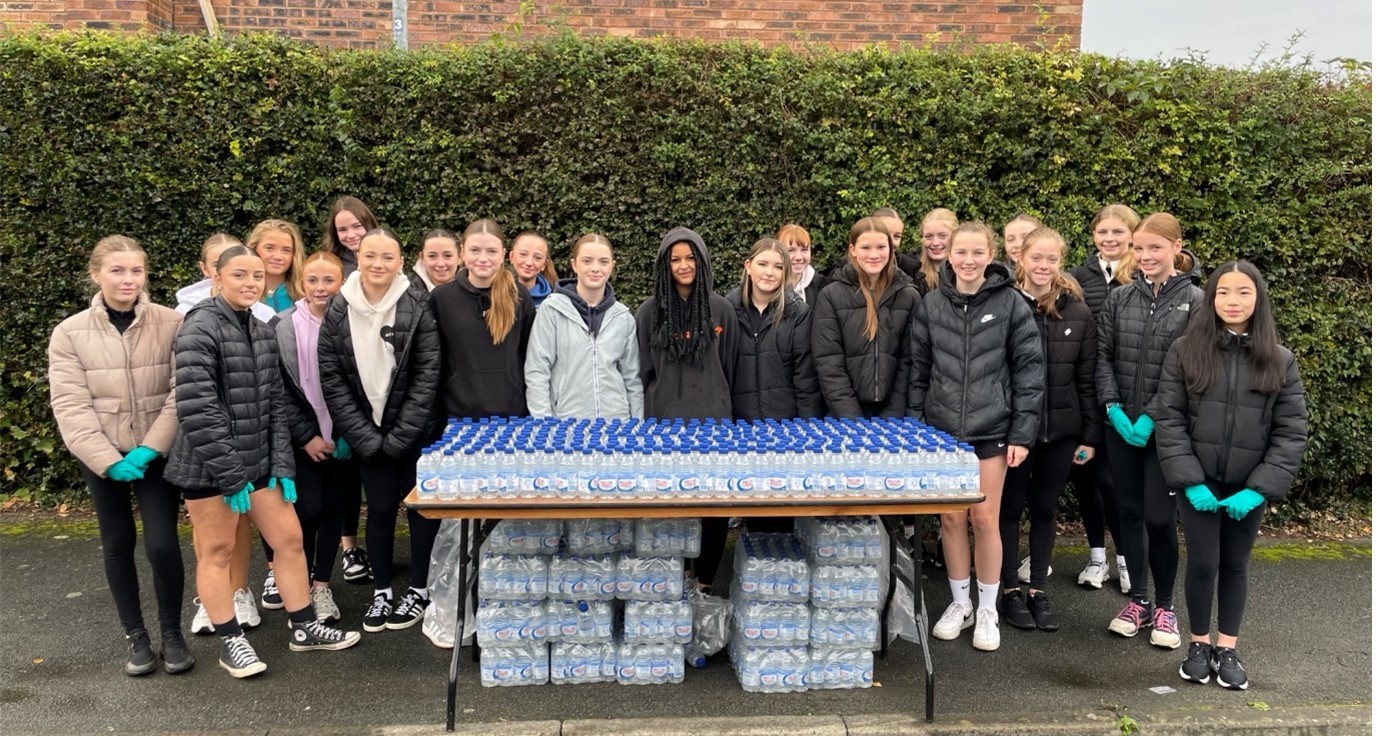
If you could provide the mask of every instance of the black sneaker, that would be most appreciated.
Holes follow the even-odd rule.
[[[1019,589],[1014,589],[1003,594],[1001,598],[1001,608],[1002,616],[1007,624],[1017,629],[1031,630],[1036,627],[1035,621],[1031,615],[1024,592]]]
[[[219,665],[228,671],[234,678],[245,678],[260,674],[266,670],[267,666],[257,656],[255,651],[245,637],[241,635],[221,638],[221,652],[219,658]]]
[[[1216,673],[1217,683],[1224,688],[1236,690],[1246,690],[1249,685],[1248,677],[1235,649],[1222,647],[1212,649],[1211,667]]]
[[[140,629],[127,634],[126,637],[130,652],[124,668],[126,674],[130,676],[143,676],[153,673],[156,669],[156,661],[147,631]]]
[[[411,627],[421,620],[429,601],[426,597],[414,591],[409,589],[387,619],[385,625],[388,630],[401,630]]]
[[[345,632],[314,620],[303,623],[291,623],[291,640],[289,645],[290,651],[299,652],[317,650],[337,651],[349,648],[358,643],[361,637],[358,632]]]
[[[1027,598],[1028,610],[1037,628],[1043,631],[1053,632],[1058,630],[1060,626],[1056,616],[1051,610],[1050,601],[1048,596],[1044,591],[1030,592]]]
[[[160,655],[163,661],[163,669],[170,674],[179,674],[192,669],[196,661],[190,652],[180,631],[176,630],[162,631],[162,649]]]
[[[264,608],[268,610],[279,610],[284,608],[284,604],[276,584],[275,575],[274,571],[270,568],[264,581],[261,599],[261,603]]]
[[[1182,679],[1201,684],[1205,684],[1210,680],[1212,673],[1211,653],[1212,648],[1209,644],[1200,642],[1190,642],[1187,656],[1180,666],[1179,674]]]
[[[374,580],[366,551],[362,546],[343,551],[342,562],[343,571],[342,576],[345,581],[353,583],[361,583]]]
[[[374,633],[383,631],[392,611],[391,599],[380,593],[375,595],[370,606],[365,615],[363,622],[364,631]]]

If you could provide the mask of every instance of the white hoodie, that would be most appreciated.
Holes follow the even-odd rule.
[[[212,279],[203,279],[203,280],[182,288],[176,293],[177,303],[175,310],[184,315],[194,306],[204,300],[211,297]],[[251,308],[253,315],[262,322],[267,324],[274,318],[275,313],[271,307],[262,302],[256,302]]]
[[[434,291],[437,285],[433,283],[422,262],[419,260],[414,263],[413,270],[420,278],[428,291]]]
[[[372,410],[372,419],[376,425],[381,425],[390,386],[391,376],[396,364],[396,354],[394,344],[382,338],[382,332],[385,327],[391,329],[395,322],[396,304],[411,284],[406,276],[397,275],[383,298],[376,304],[370,304],[364,295],[360,272],[355,272],[348,277],[339,294],[347,301],[352,344],[361,383]]]

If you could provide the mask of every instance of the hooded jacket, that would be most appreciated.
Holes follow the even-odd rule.
[[[303,447],[315,437],[320,436],[330,439],[330,435],[324,433],[302,386],[297,344],[298,337],[294,316],[299,306],[295,305],[278,315],[273,324],[282,370],[286,413],[289,433],[294,447]]]
[[[134,307],[135,319],[122,335],[111,322],[101,293],[92,298],[91,307],[66,319],[55,328],[48,346],[50,401],[64,443],[79,461],[101,477],[112,464],[119,462],[128,451],[141,444],[167,456],[177,433],[175,398],[172,392],[174,341],[183,318],[173,310],[151,303],[146,293],[140,292]]]
[[[789,289],[780,320],[776,323],[774,305],[762,317],[760,331],[753,331],[753,320],[748,311],[756,308],[743,302],[742,288],[738,287],[725,295],[737,314],[740,337],[736,354],[732,402],[734,418],[749,420],[773,418],[818,417],[825,413],[812,353],[812,314],[805,302]]]
[[[517,284],[515,321],[500,345],[494,345],[484,317],[490,307],[490,290],[476,287],[470,283],[466,270],[461,269],[451,283],[439,286],[431,295],[431,307],[439,332],[442,351],[442,385],[443,407],[447,415],[456,417],[523,416],[528,414],[524,373],[524,363],[536,309],[527,290]]]
[[[1160,372],[1169,347],[1182,333],[1193,310],[1199,306],[1203,294],[1197,283],[1201,280],[1196,258],[1184,250],[1191,263],[1188,269],[1170,278],[1160,287],[1157,295],[1142,273],[1137,273],[1129,285],[1112,291],[1098,317],[1098,359],[1096,374],[1098,399],[1101,404],[1121,403],[1126,414],[1132,421],[1146,410],[1158,389]]]
[[[183,315],[187,314],[193,307],[205,300],[211,298],[213,284],[211,279],[205,279],[180,289],[176,293],[177,305],[174,310]],[[251,307],[251,311],[255,317],[266,324],[272,321],[276,314],[273,309],[266,302],[257,302]]]
[[[911,360],[908,339],[911,317],[921,298],[910,278],[900,269],[877,303],[878,331],[874,340],[866,339],[866,301],[861,292],[857,273],[849,263],[838,272],[838,278],[824,288],[814,309],[811,342],[819,384],[828,414],[837,417],[859,417],[863,415],[862,404],[881,405],[881,416],[899,417],[904,415]]]
[[[545,299],[553,293],[552,286],[543,275],[537,274],[534,284],[528,291],[534,306],[538,308],[542,305]]]
[[[656,317],[655,297],[649,298],[640,305],[635,316],[639,349],[639,367],[645,395],[644,408],[647,417],[668,418],[732,418],[732,388],[734,377],[734,359],[738,335],[736,315],[731,305],[722,297],[713,292],[712,272],[707,249],[701,236],[688,228],[676,227],[663,237],[654,262],[654,268],[668,268],[668,252],[675,243],[687,242],[698,252],[703,264],[696,278],[706,279],[713,335],[699,365],[676,362],[664,351],[652,346]]]
[[[1195,394],[1187,389],[1180,363],[1181,338],[1173,343],[1166,357],[1157,394],[1149,411],[1156,423],[1157,451],[1170,488],[1181,489],[1213,480],[1229,492],[1239,488],[1252,488],[1271,501],[1283,501],[1300,467],[1308,435],[1307,414],[1302,384],[1294,355],[1282,346],[1277,347],[1286,363],[1285,380],[1279,392],[1265,395],[1251,390],[1253,375],[1249,352],[1251,336],[1226,333],[1220,337],[1221,370],[1211,388],[1204,394]]]
[[[263,481],[266,477],[294,478],[295,464],[287,423],[277,343],[273,329],[244,312],[235,311],[221,296],[201,302],[187,314],[175,342],[175,393],[179,431],[163,476],[171,485],[186,489],[215,489],[223,495],[235,494],[247,484]]]
[[[588,306],[575,290],[577,279],[564,279],[537,312],[526,353],[525,374],[527,408],[534,417],[585,418],[642,418],[644,409],[635,320],[627,306],[616,300],[611,285],[607,286],[600,304]]]
[[[1071,275],[1079,284],[1083,291],[1083,298],[1090,310],[1094,318],[1098,317],[1103,306],[1110,293],[1125,285],[1115,281],[1108,282],[1100,262],[1098,252],[1094,247],[1085,262],[1072,270]],[[1132,257],[1127,253],[1124,257]]]
[[[433,283],[421,260],[415,261],[412,269],[412,273],[409,277],[410,281],[415,285],[419,286],[429,292],[434,291],[437,285]]]
[[[380,422],[374,422],[370,401],[360,377],[359,358],[356,354],[350,303],[342,293],[332,298],[322,321],[318,348],[319,370],[323,392],[333,423],[333,436],[344,438],[355,454],[363,458],[373,458],[381,452],[394,459],[403,459],[416,450],[435,428],[441,359],[439,339],[433,315],[427,305],[428,295],[421,287],[411,286],[402,293],[394,305],[391,328],[378,336],[392,351],[393,363]]]
[[[1068,293],[1062,294],[1054,303],[1061,317],[1055,318],[1039,310],[1035,299],[1025,292],[1019,292],[1029,306],[1039,331],[1046,368],[1046,376],[1040,420],[1039,442],[1048,442],[1077,437],[1082,445],[1096,445],[1102,441],[1104,426],[1095,390],[1096,338],[1096,324],[1087,305],[1080,299]]]
[[[985,279],[975,294],[959,293],[953,268],[946,264],[941,272],[939,288],[925,295],[912,320],[910,334],[913,365],[909,389],[909,414],[963,441],[1001,440],[1030,449],[1038,438],[1040,416],[1044,401],[1045,365],[1039,331],[1027,301],[1014,287],[1010,272],[1003,264],[991,263],[985,268]]]

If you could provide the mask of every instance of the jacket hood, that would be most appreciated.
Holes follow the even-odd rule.
[[[189,309],[205,299],[211,297],[212,283],[211,279],[205,279],[179,289],[176,293],[177,304]]]
[[[726,299],[740,315],[746,311],[747,305],[742,296],[743,292],[742,284],[740,283],[722,296]],[[788,289],[783,310],[783,314],[789,314],[796,309],[806,307],[804,300],[792,289],[788,287],[782,287]],[[897,271],[897,276],[904,275]]]
[[[370,304],[364,295],[360,272],[356,271],[347,278],[339,293],[351,307],[366,315],[385,313],[394,307],[411,285],[409,279],[401,273],[397,275],[382,299],[376,304]]]
[[[611,284],[605,284],[604,295],[597,305],[588,305],[577,291],[578,280],[573,277],[559,280],[554,291],[568,297],[569,308],[582,319],[592,335],[596,337],[601,326],[603,317],[612,306],[617,303]],[[549,303],[562,310],[566,309],[565,303],[560,300],[555,300]]]
[[[434,290],[436,286],[432,281],[423,264],[420,259],[415,262],[412,271],[418,276],[422,283],[428,291]]]
[[[546,279],[541,274],[537,274],[536,279],[533,285],[528,291],[534,300],[540,300],[552,293],[552,287]]]
[[[658,269],[667,257],[668,252],[672,245],[681,242],[688,242],[699,254],[703,262],[704,274],[708,291],[713,292],[714,288],[712,274],[712,266],[706,246],[702,238],[697,232],[685,227],[676,227],[665,234],[658,249],[655,262]],[[696,274],[697,279],[700,274]]]
[[[956,275],[950,264],[945,263],[940,273],[940,289],[952,302],[959,303],[970,301],[983,300],[999,290],[1007,288],[1014,288],[1014,281],[1011,273],[1004,264],[995,262],[988,264],[984,272],[985,280],[975,294],[963,294],[958,291],[956,285]]]

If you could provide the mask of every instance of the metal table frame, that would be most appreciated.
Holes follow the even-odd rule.
[[[895,583],[908,585],[914,597],[917,623],[925,667],[925,722],[934,721],[935,697],[934,669],[928,642],[929,620],[923,592],[921,519],[926,516],[963,511],[985,499],[981,495],[959,498],[877,500],[868,498],[802,499],[786,503],[769,499],[757,501],[706,499],[685,499],[673,503],[639,500],[596,504],[590,501],[510,500],[419,501],[414,489],[404,501],[405,508],[417,510],[425,518],[474,520],[478,522],[472,535],[469,524],[460,524],[460,558],[456,632],[448,678],[446,717],[446,732],[453,732],[455,726],[459,664],[464,638],[464,614],[471,587],[478,579],[470,580],[467,567],[500,519],[639,518],[805,516],[818,517],[874,515],[882,517],[892,548],[892,561],[899,545],[905,545],[914,563],[914,578],[909,581],[898,575]],[[897,517],[913,517],[915,534],[907,540]],[[885,610],[882,611],[882,658],[886,654]],[[478,661],[478,643],[470,645],[472,661]],[[896,590],[894,585],[889,586],[887,604]]]

